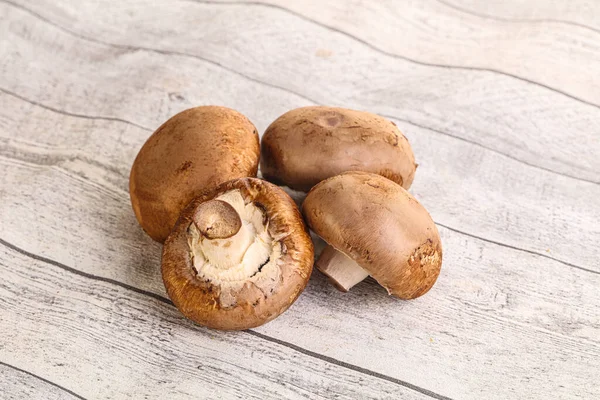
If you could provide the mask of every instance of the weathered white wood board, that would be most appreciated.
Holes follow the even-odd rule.
[[[467,70],[493,72],[538,85],[543,85],[587,102],[597,102],[600,98],[600,80],[596,72],[600,63],[600,33],[579,25],[549,23],[542,26],[535,24],[515,24],[511,21],[487,18],[467,12],[457,3],[435,0],[387,0],[372,2],[362,0],[340,1],[307,0],[300,2],[281,0],[269,0],[260,2],[245,0],[246,4],[258,6],[272,5],[285,10],[289,10],[360,40],[377,51],[418,64]],[[573,66],[587,63],[591,68],[575,76],[571,73]],[[542,69],[538,66],[551,63],[553,68]],[[226,0],[222,4],[237,3]]]
[[[429,397],[405,387],[303,354],[248,333],[220,333],[201,328],[184,319],[167,300],[148,296],[108,282],[103,282],[73,273],[50,263],[38,260],[3,247],[2,260],[11,259],[11,265],[2,265],[7,271],[1,286],[6,322],[2,327],[2,335],[14,345],[5,355],[8,364],[27,364],[20,354],[28,354],[31,360],[43,359],[48,363],[42,372],[51,372],[56,382],[85,398],[164,398],[168,392],[168,398],[303,398],[307,397],[370,398],[394,398],[401,396],[411,399],[424,399]],[[38,370],[39,366],[31,363],[31,370]]]
[[[81,397],[65,388],[30,373],[0,362],[0,379],[3,399],[12,400],[28,399],[43,400],[81,399]]]
[[[545,8],[542,1],[477,4],[471,1],[299,2],[126,1],[118,3],[98,0],[0,0],[0,270],[0,392],[11,398],[419,398],[598,398],[600,394],[600,227],[600,74],[600,33],[593,28],[600,15],[595,3],[558,1]],[[434,289],[421,299],[405,303],[391,298],[370,279],[346,294],[335,291],[317,271],[300,299],[280,318],[256,330],[238,333],[213,332],[186,321],[168,301],[159,274],[160,247],[144,235],[132,214],[127,191],[128,170],[142,143],[161,122],[182,109],[199,104],[223,104],[245,113],[262,132],[272,120],[288,109],[311,104],[332,104],[374,111],[392,118],[408,136],[420,165],[411,191],[429,210],[439,226],[445,250],[443,271]]]
[[[501,20],[521,24],[529,23],[574,25],[596,31],[600,31],[600,20],[597,16],[600,12],[600,3],[593,0],[552,1],[540,0],[490,0],[486,2],[481,2],[477,0],[442,0],[444,4],[462,11],[489,19]]]
[[[35,7],[35,13],[7,7],[6,12],[29,21],[26,28],[12,27],[15,44],[42,42],[42,48],[31,49],[39,59],[58,58],[53,64],[19,65],[17,71],[43,77],[37,70],[56,65],[64,71],[59,82],[75,95],[84,96],[93,90],[95,97],[82,104],[69,104],[69,111],[122,118],[137,123],[150,119],[150,129],[180,108],[202,101],[230,99],[244,107],[243,111],[262,115],[253,116],[258,125],[264,113],[274,114],[287,107],[272,103],[271,108],[257,107],[270,96],[292,91],[290,100],[304,104],[315,102],[351,106],[405,119],[497,150],[523,161],[579,178],[600,182],[597,174],[598,160],[591,155],[600,152],[600,144],[590,132],[600,132],[600,107],[574,100],[555,91],[494,72],[423,65],[382,53],[349,36],[300,18],[281,9],[265,6],[231,4],[217,5],[182,0],[176,8],[171,2],[158,2],[152,7],[121,4],[117,14],[96,1],[90,7],[79,7],[74,15],[66,14],[67,6],[57,9],[56,1],[48,2],[47,7]],[[12,88],[42,100],[54,99],[54,105],[61,102],[51,90],[41,90],[39,80],[24,82],[8,75],[14,82]],[[590,73],[590,83],[598,79],[598,66],[591,62],[572,65],[568,76]],[[58,50],[64,46],[77,47],[79,56],[89,61],[83,65]],[[193,80],[181,75],[180,63],[192,65]],[[179,21],[176,27],[159,22],[169,18]],[[207,90],[217,82],[224,93]],[[146,63],[149,58],[156,61],[131,69],[131,63]],[[162,101],[143,101],[152,94]],[[269,43],[260,47],[260,51],[251,51],[257,43]],[[30,29],[33,24],[40,24],[40,31]],[[201,31],[198,26],[219,26]],[[395,37],[384,42],[396,43]]]

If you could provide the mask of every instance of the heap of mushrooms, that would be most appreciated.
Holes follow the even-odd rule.
[[[339,290],[346,291],[370,275],[392,294],[405,300],[423,295],[433,286],[440,272],[442,257],[441,242],[435,224],[423,206],[406,191],[413,181],[417,164],[408,141],[391,121],[367,112],[319,106],[296,109],[281,116],[267,128],[260,147],[256,128],[244,115],[225,107],[205,106],[190,109],[176,115],[163,124],[142,147],[132,167],[130,178],[130,192],[133,209],[142,228],[154,239],[164,243],[161,268],[164,284],[173,303],[185,316],[202,325],[217,329],[238,330],[259,326],[280,315],[296,300],[307,284],[313,268],[314,250],[305,222],[328,244],[315,265]],[[283,189],[275,184],[308,193],[302,205],[303,217],[295,203]],[[263,176],[272,183],[256,178],[259,158]]]

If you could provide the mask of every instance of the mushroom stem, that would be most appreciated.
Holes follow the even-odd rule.
[[[339,291],[346,292],[355,285],[370,275],[354,261],[345,254],[328,245],[322,252],[320,257],[316,263],[316,267],[324,274],[325,274]]]
[[[254,241],[255,235],[254,229],[248,224],[243,224],[240,230],[232,237],[224,239],[215,239],[201,238],[201,247],[207,259],[216,267],[220,269],[228,269],[240,265],[247,251]]]
[[[210,239],[227,239],[237,234],[243,224],[237,211],[227,202],[219,200],[210,200],[199,205],[193,216],[193,222],[205,238]]]
[[[246,252],[254,240],[255,232],[250,224],[244,224],[235,208],[230,204],[221,200],[209,200],[198,207],[192,218],[195,226],[201,234],[200,239],[201,246],[205,255],[217,268],[229,268],[234,266],[240,264]]]

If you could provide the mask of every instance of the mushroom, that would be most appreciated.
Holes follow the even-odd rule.
[[[129,185],[131,201],[136,216],[143,229],[156,241],[163,242],[171,230],[184,207],[197,195],[226,181],[241,177],[256,176],[260,153],[258,133],[255,127],[245,116],[229,108],[214,106],[203,106],[186,110],[172,117],[154,132],[142,147],[132,166]]]
[[[317,261],[316,267],[327,276],[338,289],[346,291],[370,275],[391,294],[403,299],[413,299],[426,293],[434,284],[440,272],[442,261],[442,247],[438,231],[429,214],[421,204],[403,188],[390,180],[375,174],[360,172],[348,172],[320,182],[309,192],[303,204],[303,213],[310,228],[328,244]]]
[[[198,323],[212,328],[228,330],[240,330],[262,325],[284,312],[296,299],[305,287],[312,271],[314,256],[313,245],[301,215],[292,200],[281,188],[262,180],[254,178],[242,178],[227,182],[195,198],[184,210],[164,245],[162,257],[162,277],[169,296],[177,308],[188,318]]]
[[[321,106],[310,106],[296,109],[283,114],[269,126],[262,137],[261,146],[261,170],[265,179],[301,192],[306,192],[318,182],[346,171],[362,171],[375,173],[389,178],[408,190],[413,180],[416,168],[415,160],[410,144],[393,122],[371,113],[346,109]]]

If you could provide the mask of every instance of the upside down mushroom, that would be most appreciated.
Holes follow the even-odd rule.
[[[361,172],[348,172],[320,182],[309,192],[303,204],[303,213],[310,228],[328,244],[315,265],[339,290],[346,291],[370,275],[391,294],[403,299],[413,299],[426,293],[434,284],[440,272],[442,261],[442,247],[438,231],[428,212],[412,195],[395,183],[379,175]]]
[[[314,253],[312,242],[299,212],[292,200],[282,189],[265,181],[254,178],[242,178],[227,182],[195,198],[184,210],[164,245],[162,259],[162,276],[168,293],[175,305],[185,316],[198,323],[212,328],[228,330],[240,330],[259,326],[278,316],[292,304],[306,286],[312,270]]]

